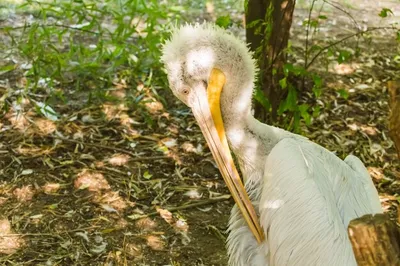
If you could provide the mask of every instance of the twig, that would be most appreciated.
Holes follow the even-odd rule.
[[[55,27],[62,28],[79,31],[96,35],[100,35],[100,33],[80,28],[70,26],[66,25],[58,24],[36,24],[38,25],[32,24],[27,24],[23,26],[11,27],[7,26],[3,27],[0,27],[0,30],[16,30],[28,28],[32,27],[34,25],[38,27]]]
[[[29,236],[50,236],[54,237],[61,238],[60,235],[65,234],[88,230],[93,229],[99,228],[102,226],[90,226],[88,227],[78,228],[74,229],[61,231],[54,234],[48,233],[18,233],[6,234],[2,234],[1,237],[9,237],[18,236],[22,237]]]
[[[309,33],[311,26],[311,18],[312,12],[314,8],[314,3],[315,5],[316,0],[313,0],[310,7],[308,15],[308,21],[306,31],[306,38],[305,49],[305,53],[304,58],[305,56],[304,66],[306,67],[308,63],[308,53],[309,37]],[[301,89],[301,91],[303,91],[305,84],[305,77],[303,74]]]
[[[356,33],[349,35],[343,38],[324,47],[320,49],[317,53],[312,59],[305,67],[306,70],[311,66],[316,59],[321,53],[334,46],[351,38],[370,32],[377,30],[389,29],[394,30],[399,30],[397,29],[398,28],[386,26],[388,27],[372,27],[367,29],[363,31],[360,31]]]
[[[313,0],[310,7],[308,17],[308,21],[306,31],[306,35],[305,52],[305,66],[307,66],[308,52],[309,38],[309,33],[311,25],[311,16],[316,0]]]
[[[347,15],[353,22],[356,26],[358,29],[362,29],[361,28],[357,22],[352,15],[341,7],[339,3],[337,3],[331,2],[327,0],[323,0],[323,2],[331,6]]]
[[[220,197],[207,200],[190,204],[173,207],[165,208],[165,210],[172,212],[180,210],[188,209],[197,207],[205,205],[212,204],[217,202],[229,200],[232,197],[229,195],[224,195]],[[137,220],[143,218],[155,216],[159,214],[159,212],[153,212],[146,214],[142,215],[138,215],[133,217],[128,217],[132,220]]]
[[[91,143],[86,143],[79,141],[58,136],[50,136],[50,137],[64,141],[65,141],[82,145],[85,145],[103,149],[111,150],[116,151],[130,155],[134,157],[129,160],[134,162],[139,161],[158,160],[168,159],[171,157],[165,156],[155,156],[141,157],[137,157],[137,155],[130,151],[120,148],[116,147],[112,147],[99,144]]]

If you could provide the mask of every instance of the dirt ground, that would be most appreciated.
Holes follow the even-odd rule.
[[[79,106],[73,98],[68,104],[55,107],[64,117],[56,123],[37,115],[29,101],[21,103],[27,113],[3,112],[0,118],[0,265],[226,265],[225,232],[230,210],[233,204],[198,127],[188,109],[169,98],[167,107],[155,100],[148,90],[149,102],[145,105],[154,125],[150,126],[142,111],[125,105],[105,104],[98,106]],[[318,103],[323,111],[310,127],[303,127],[303,134],[342,157],[352,153],[361,158],[368,168],[379,191],[384,210],[394,217],[400,200],[400,166],[393,144],[388,136],[388,106],[387,81],[400,77],[400,63],[393,60],[399,48],[390,29],[371,32],[367,39],[349,39],[345,45],[351,50],[360,52],[349,62],[342,64],[321,60],[311,67],[324,78],[325,84],[323,94]],[[360,27],[384,25],[399,19],[400,7],[396,1],[367,1],[364,7],[355,3],[346,7],[358,22]],[[326,45],[325,37],[340,39],[354,31],[354,22],[338,9],[330,8],[325,15],[336,19],[327,21],[313,37]],[[309,14],[300,3],[295,13],[292,33],[293,53],[291,60],[299,62],[305,38],[302,22]],[[0,75],[0,92],[21,81],[21,77]],[[115,97],[144,88],[130,88],[123,83],[115,85]],[[377,15],[382,7],[392,8],[396,16],[383,20]],[[348,94],[348,98],[338,96],[344,91]]]

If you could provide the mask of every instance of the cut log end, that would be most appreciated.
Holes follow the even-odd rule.
[[[400,266],[400,231],[396,224],[388,218],[390,217],[383,214],[378,214],[376,215],[366,215],[351,221],[348,228],[349,236],[357,262],[359,266]]]

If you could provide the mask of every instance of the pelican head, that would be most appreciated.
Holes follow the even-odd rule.
[[[170,40],[164,44],[162,60],[167,71],[170,87],[176,97],[190,107],[199,125],[223,177],[235,201],[242,213],[249,227],[259,243],[263,240],[263,235],[259,225],[257,216],[245,190],[232,159],[226,136],[224,125],[236,123],[235,119],[239,120],[244,116],[250,114],[253,82],[256,70],[254,61],[246,45],[235,37],[223,30],[210,24],[205,24],[188,25],[175,29]],[[230,112],[229,116],[223,112]]]

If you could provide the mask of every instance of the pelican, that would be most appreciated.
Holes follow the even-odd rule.
[[[228,228],[229,234],[227,241],[228,263],[233,266],[280,266],[284,265],[303,266],[342,266],[357,265],[348,236],[347,228],[350,221],[365,214],[381,213],[382,211],[377,191],[366,168],[357,157],[350,155],[342,160],[326,149],[302,136],[260,122],[252,116],[251,107],[254,80],[257,69],[251,53],[245,44],[224,30],[207,23],[182,26],[173,30],[171,37],[164,45],[162,59],[166,69],[170,87],[175,96],[190,107],[211,151],[221,173],[236,203],[232,210]],[[242,183],[230,151],[235,155],[243,178]]]

